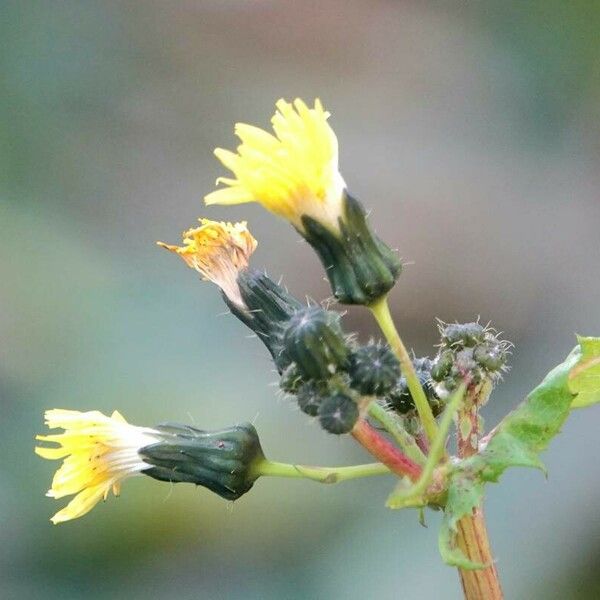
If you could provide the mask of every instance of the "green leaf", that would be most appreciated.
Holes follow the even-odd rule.
[[[538,455],[546,449],[552,438],[559,433],[561,427],[569,414],[574,395],[569,387],[568,378],[572,368],[577,364],[580,355],[576,352],[572,352],[565,361],[550,372],[537,388],[536,387],[518,407],[504,418],[491,434],[488,442],[478,454],[464,461],[462,468],[477,474],[484,481],[496,482],[505,469],[511,466],[533,467],[546,471]]]
[[[572,403],[572,408],[582,408],[600,402],[600,338],[578,336],[579,347],[577,348],[578,352],[579,360],[577,364],[571,371],[569,377],[569,387],[572,392],[577,394]]]
[[[474,509],[480,505],[483,499],[484,483],[479,479],[462,470],[457,470],[452,474],[448,490],[448,494],[444,517],[439,534],[438,540],[440,553],[445,563],[449,565],[471,570],[485,568],[486,565],[469,560],[458,547],[456,541],[456,535],[458,531],[458,523],[463,517],[472,515]]]

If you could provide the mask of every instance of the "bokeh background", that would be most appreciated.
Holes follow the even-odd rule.
[[[389,512],[382,505],[392,483],[387,477],[326,487],[307,482],[268,479],[233,505],[192,486],[170,486],[143,477],[128,481],[120,499],[111,498],[82,519],[54,528],[47,519],[63,504],[44,497],[54,465],[33,456],[33,435],[42,430],[42,410],[52,407],[118,409],[132,422],[149,425],[171,419],[211,429],[252,419],[272,459],[334,465],[368,459],[352,440],[328,437],[274,392],[275,377],[264,348],[225,312],[214,286],[200,282],[179,260],[154,246],[157,239],[172,242],[200,215],[218,219],[247,219],[260,244],[254,260],[300,295],[323,299],[330,294],[315,256],[285,224],[256,206],[203,208],[201,199],[222,171],[211,153],[214,146],[234,147],[233,123],[240,120],[266,126],[277,97],[323,98],[340,141],[342,170],[352,190],[371,210],[374,227],[410,263],[392,295],[393,312],[405,337],[418,354],[431,353],[436,340],[434,318],[490,321],[516,343],[511,372],[485,411],[491,425],[520,400],[574,346],[574,332],[600,335],[600,4],[583,0],[479,2],[321,1],[40,2],[4,0],[0,8],[0,157],[0,400],[2,409],[0,479],[0,597],[5,598],[207,598],[212,599],[461,598],[456,573],[441,563],[435,545],[440,516],[429,513],[427,530],[418,525],[416,512]],[[494,549],[508,599],[600,598],[599,409],[575,412],[545,456],[550,480],[535,471],[513,470],[489,490],[486,503]],[[363,310],[350,310],[344,320],[365,338],[377,332]]]

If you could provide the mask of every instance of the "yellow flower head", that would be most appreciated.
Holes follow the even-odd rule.
[[[201,227],[193,228],[183,233],[183,246],[168,245],[162,242],[157,242],[160,246],[178,254],[189,266],[199,272],[204,278],[213,282],[223,290],[230,300],[242,307],[244,306],[237,282],[238,272],[248,267],[249,258],[257,246],[257,241],[247,229],[246,222],[233,223],[218,222],[200,218]]]
[[[55,514],[51,520],[56,524],[82,516],[88,512],[102,499],[106,499],[111,488],[115,496],[119,494],[121,481],[150,467],[138,454],[139,449],[159,441],[160,437],[155,430],[130,425],[116,410],[110,418],[98,411],[82,412],[70,410],[54,409],[45,412],[46,425],[51,429],[62,428],[65,433],[35,436],[37,440],[56,443],[59,447],[35,447],[36,454],[47,459],[65,459],[55,474],[47,496],[55,498],[76,494],[66,507]]]
[[[239,123],[235,127],[235,132],[242,142],[237,149],[237,154],[221,148],[215,149],[215,156],[234,174],[236,178],[220,178],[216,181],[229,187],[209,193],[205,198],[206,204],[236,204],[254,201],[261,203],[266,209],[289,220],[300,232],[305,231],[300,217],[307,215],[333,230],[338,231],[338,218],[341,214],[343,193],[346,186],[338,170],[338,145],[336,136],[327,121],[329,116],[319,100],[315,100],[314,108],[310,108],[299,98],[291,104],[281,99],[276,103],[277,111],[271,119],[274,135],[251,125]]]

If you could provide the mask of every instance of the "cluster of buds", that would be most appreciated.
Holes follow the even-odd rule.
[[[315,307],[308,307],[295,314],[284,328],[282,351],[291,361],[281,375],[280,386],[283,391],[295,397],[301,411],[310,416],[317,417],[323,429],[334,434],[350,433],[359,417],[360,409],[375,399],[400,414],[415,416],[415,405],[405,379],[401,374],[399,362],[387,343],[371,342],[362,346],[357,344],[353,336],[344,335],[339,323],[340,317],[338,313]],[[440,415],[444,404],[435,393],[430,375],[431,363],[430,359],[419,359],[414,363],[435,415]]]
[[[478,322],[446,324],[440,322],[439,327],[441,338],[439,350],[430,371],[435,391],[440,398],[445,398],[454,391],[463,380],[467,380],[471,387],[480,385],[484,381],[494,384],[507,369],[507,362],[511,344],[505,340],[500,339],[499,334],[492,328],[483,326]]]
[[[282,334],[283,350],[290,361],[280,380],[280,386],[282,390],[296,397],[299,408],[307,415],[317,417],[324,430],[335,434],[343,434],[351,431],[359,417],[358,398],[348,387],[345,374],[350,363],[351,341],[342,331],[339,314],[316,306],[308,306],[299,311],[289,320]]]
[[[282,389],[297,396],[299,405],[304,412],[312,416],[318,416],[321,424],[327,431],[338,434],[350,432],[358,419],[360,395],[347,384],[349,376],[343,377],[343,373],[349,373],[352,365],[353,341],[343,333],[340,322],[340,314],[314,305],[306,306],[294,297],[282,286],[263,273],[249,267],[250,256],[256,247],[256,242],[243,223],[234,224],[213,222],[203,219],[199,228],[184,233],[184,246],[180,247],[161,243],[162,246],[182,256],[187,264],[220,287],[225,302],[233,314],[256,334],[267,348],[281,377]],[[209,259],[218,253],[218,260]]]

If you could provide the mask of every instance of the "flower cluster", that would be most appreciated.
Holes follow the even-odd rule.
[[[531,392],[523,403],[485,436],[480,411],[507,367],[510,346],[496,331],[477,322],[439,324],[441,341],[436,356],[416,358],[405,346],[395,326],[386,298],[403,268],[395,252],[372,232],[363,205],[348,192],[338,166],[338,142],[319,99],[310,107],[299,98],[292,103],[277,101],[271,133],[247,124],[236,124],[235,132],[241,141],[236,153],[218,148],[215,155],[234,176],[216,180],[225,186],[205,196],[206,204],[238,204],[254,201],[287,220],[315,250],[327,274],[334,297],[341,303],[364,305],[377,322],[386,340],[360,343],[357,335],[344,332],[341,313],[312,302],[301,302],[261,270],[249,265],[257,243],[244,222],[232,223],[200,219],[200,226],[184,231],[182,246],[159,243],[216,286],[230,312],[259,338],[270,353],[279,376],[279,388],[296,402],[301,412],[317,420],[323,430],[336,435],[348,434],[378,461],[373,464],[338,467],[313,467],[267,461],[254,425],[243,423],[209,432],[173,422],[145,428],[128,424],[117,410],[109,417],[97,411],[49,410],[45,414],[48,427],[63,432],[37,436],[36,453],[44,459],[62,460],[47,495],[57,499],[72,495],[70,502],[50,519],[56,524],[83,516],[112,491],[117,496],[124,480],[137,474],[172,483],[189,483],[202,486],[226,499],[236,500],[248,492],[260,476],[274,476],[330,483],[375,475],[395,475],[397,485],[385,504],[391,508],[431,508],[444,511],[439,538],[441,556],[447,563],[460,568],[463,589],[469,598],[502,598],[483,518],[482,505],[485,483],[495,482],[509,466],[544,467],[538,458],[573,409],[600,401],[600,338],[580,338],[578,347]],[[455,427],[457,456],[450,456],[447,443],[451,426]]]
[[[183,233],[181,245],[157,243],[182,258],[188,266],[218,286],[230,311],[257,335],[269,351],[281,378],[280,387],[296,398],[299,408],[308,415],[316,416],[325,430],[337,434],[352,432],[375,397],[381,401],[401,379],[398,361],[386,344],[359,346],[354,337],[343,332],[339,313],[297,300],[282,286],[249,264],[257,243],[244,222],[221,222],[204,219]],[[254,201],[289,221],[316,251],[325,268],[335,297],[341,302],[371,306],[381,300],[393,286],[402,268],[397,255],[371,231],[364,207],[349,194],[338,164],[338,140],[328,121],[329,115],[318,99],[311,108],[299,98],[292,103],[278,100],[271,133],[247,124],[236,124],[235,131],[241,142],[236,152],[217,148],[215,155],[234,175],[216,181],[226,186],[205,196],[206,204],[237,204]],[[144,428],[127,424],[116,410],[110,418],[101,413],[54,410],[47,413],[48,427],[65,429],[60,435],[38,436],[41,441],[59,443],[59,448],[38,447],[35,452],[46,458],[65,458],[56,474],[49,495],[56,498],[76,494],[69,505],[52,518],[56,523],[83,515],[112,489],[116,494],[123,479],[141,473],[161,480],[195,482],[233,500],[247,491],[267,463],[253,427],[238,426],[211,434],[182,426]],[[228,465],[226,474],[213,467],[217,464]],[[414,476],[417,466],[407,470]]]
[[[334,295],[339,302],[366,305],[378,319],[388,341],[360,344],[356,335],[344,332],[340,313],[315,303],[301,302],[261,270],[249,264],[257,243],[244,222],[232,223],[200,219],[199,226],[184,231],[181,245],[158,244],[177,255],[191,268],[218,287],[230,312],[255,333],[270,353],[278,373],[280,387],[306,415],[316,418],[324,430],[335,435],[350,434],[380,461],[376,465],[336,469],[334,479],[390,472],[416,482],[425,467],[427,443],[432,441],[446,398],[466,380],[473,383],[503,370],[506,347],[487,330],[476,325],[448,326],[442,331],[443,345],[436,359],[411,359],[389,324],[385,299],[402,269],[396,254],[371,231],[363,205],[350,195],[339,171],[337,139],[328,122],[329,115],[317,99],[311,109],[301,99],[290,103],[280,100],[272,120],[273,134],[243,123],[234,128],[241,141],[236,153],[217,148],[216,155],[235,177],[217,180],[226,186],[206,196],[206,204],[237,204],[256,200],[270,211],[288,220],[315,250],[325,268]],[[76,496],[51,519],[56,523],[82,516],[112,490],[116,495],[123,480],[134,475],[145,475],[161,481],[194,483],[233,501],[249,491],[260,475],[303,476],[326,482],[334,480],[321,469],[269,462],[264,456],[255,427],[247,423],[210,432],[174,423],[146,428],[128,424],[116,410],[110,418],[97,411],[87,412],[52,410],[46,413],[48,427],[64,429],[63,434],[38,436],[41,441],[59,444],[35,448],[40,457],[65,460],[53,479],[50,497]],[[389,438],[373,426],[374,421],[383,426]]]
[[[413,360],[414,367],[421,385],[424,391],[434,416],[439,416],[445,405],[444,401],[440,398],[435,390],[431,373],[433,366],[433,361],[428,357],[420,357]],[[396,382],[395,386],[388,392],[387,399],[391,408],[398,413],[404,415],[414,416],[415,410],[415,403],[409,388],[405,377],[401,376]]]

